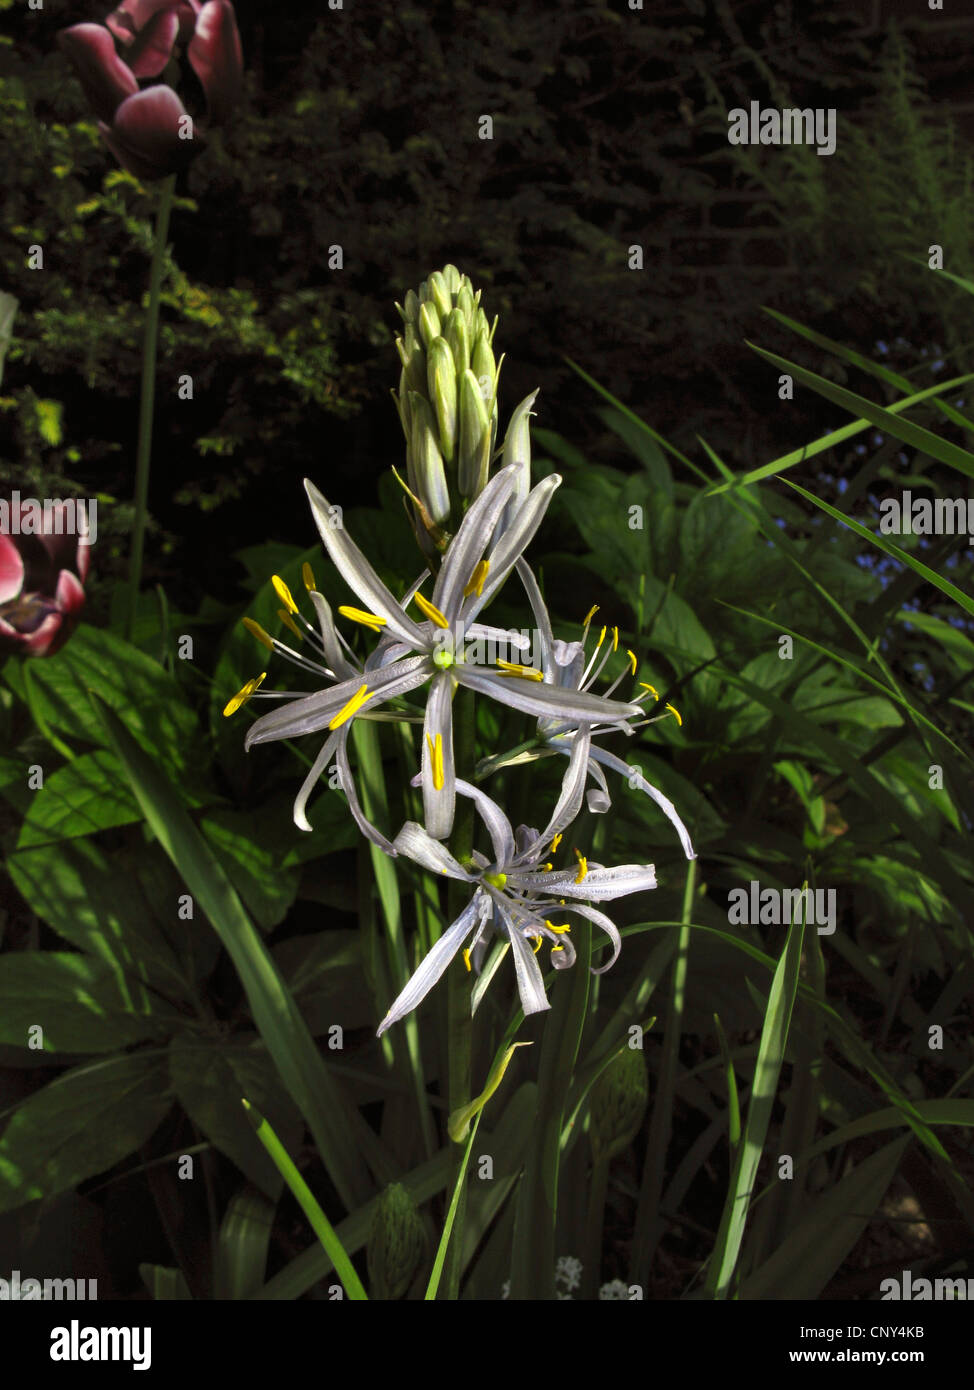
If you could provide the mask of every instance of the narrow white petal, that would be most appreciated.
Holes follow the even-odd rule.
[[[425,645],[420,628],[404,611],[358,547],[341,527],[332,525],[332,509],[323,494],[306,478],[305,489],[309,499],[313,515],[325,548],[336,567],[367,610],[385,618],[389,629],[416,649],[422,649]]]
[[[581,808],[587,770],[591,736],[588,726],[582,726],[574,737],[569,755],[569,765],[563,780],[559,798],[548,825],[541,834],[534,852],[535,858],[540,857],[541,849],[546,847],[557,834],[564,831],[576,818]]]
[[[422,775],[425,826],[430,836],[440,841],[450,834],[453,826],[455,810],[456,786],[453,740],[452,700],[455,686],[448,672],[439,672],[433,679],[426,708],[423,736]],[[434,761],[430,745],[435,745],[439,736],[442,753],[442,785],[438,790],[434,784]]]
[[[458,792],[474,801],[478,812],[486,827],[491,838],[494,852],[494,861],[498,868],[504,871],[514,857],[515,844],[513,830],[506,815],[497,803],[473,785],[458,779],[455,785]]]
[[[260,743],[316,732],[326,727],[365,683],[369,686],[368,700],[359,708],[368,710],[396,695],[403,694],[423,684],[433,672],[432,664],[426,656],[415,656],[370,674],[369,679],[357,675],[343,682],[290,702],[257,719],[248,731],[245,740],[245,749]]]
[[[597,747],[593,747],[591,754],[592,758],[618,772],[628,779],[632,775],[636,786],[652,798],[671,822],[677,831],[686,857],[693,860],[696,856],[689,834],[673,803],[660,791],[646,780],[636,768],[632,768],[615,755]]]
[[[608,868],[590,868],[581,883],[561,883],[558,888],[559,896],[594,901],[609,901],[632,893],[655,889],[657,885],[654,866],[630,864]],[[549,879],[555,875],[544,875]]]
[[[641,707],[605,699],[518,676],[507,676],[486,670],[476,670],[468,665],[458,664],[453,669],[454,677],[464,685],[510,706],[539,717],[561,719],[574,725],[624,719],[641,714]]]
[[[431,837],[423,827],[414,822],[406,822],[393,843],[397,853],[402,854],[431,871],[465,882],[476,883],[479,876],[469,874],[441,843]]]
[[[528,563],[523,556],[516,561],[516,567],[529,601],[539,635],[542,661],[542,669],[546,680],[551,680],[553,672],[553,646],[554,642],[550,617],[534,575]]]
[[[310,832],[313,828],[306,818],[306,806],[311,794],[328,765],[330,759],[334,754],[341,735],[341,730],[336,730],[326,741],[315,760],[297,795],[293,810],[293,819],[299,829]]]
[[[511,945],[515,967],[519,994],[523,1011],[526,1016],[549,1009],[550,1005],[545,992],[541,971],[532,949],[516,927],[512,924],[508,915],[504,912],[504,922]]]
[[[470,581],[474,570],[481,559],[500,515],[515,484],[516,465],[512,464],[495,475],[469,509],[449,546],[434,587],[432,602],[447,618],[451,624],[456,620],[464,600],[463,590]]]
[[[477,623],[473,623],[465,628],[464,635],[466,640],[472,639],[493,642],[496,646],[507,645],[521,651],[529,651],[531,646],[531,639],[514,630],[498,628]]]
[[[336,760],[338,767],[342,788],[345,792],[352,815],[363,835],[392,857],[396,857],[397,852],[390,841],[365,816],[359,801],[352,771],[347,754],[347,739],[350,726],[343,726],[335,732],[341,736],[338,743]]]
[[[479,906],[476,896],[455,921],[433,946],[394,1002],[377,1030],[377,1036],[381,1036],[390,1026],[415,1008],[438,981],[479,921]]]
[[[504,582],[516,562],[533,538],[542,521],[555,489],[560,485],[561,477],[557,474],[551,474],[534,487],[490,556],[490,569],[486,582],[480,595],[472,595],[463,614],[464,621],[471,621],[490,601]]]
[[[330,606],[322,594],[315,590],[311,590],[309,595],[316,612],[327,661],[339,680],[350,679],[355,673],[355,669],[345,655],[340,646]],[[411,645],[407,650],[413,650]]]
[[[604,914],[596,909],[580,904],[566,904],[560,911],[575,913],[584,917],[596,924],[606,933],[612,943],[613,953],[610,959],[600,967],[592,967],[592,974],[601,974],[609,970],[618,958],[621,950],[621,937],[613,922]]]

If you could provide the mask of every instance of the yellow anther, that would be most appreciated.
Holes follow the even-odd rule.
[[[291,613],[296,613],[299,611],[288,586],[278,575],[273,575],[271,581],[275,591],[280,600]]]
[[[484,585],[488,575],[490,566],[489,561],[481,560],[475,568],[463,592],[465,597],[475,593],[478,597],[482,594]]]
[[[363,684],[357,692],[333,718],[328,725],[329,730],[333,731],[351,719],[369,698],[368,686]]]
[[[671,704],[667,703],[664,707],[672,713],[677,720],[679,726],[682,727],[682,718],[676,708]]]
[[[544,924],[552,931],[559,934],[568,933],[571,928],[567,925],[557,925],[546,919]]]
[[[376,632],[386,625],[386,618],[351,606],[340,606],[338,611],[343,616],[367,627]]]
[[[443,742],[441,733],[437,733],[434,741],[428,734],[426,738],[429,749],[434,788],[438,791],[443,789],[444,783]]]
[[[565,948],[561,944],[557,944],[551,948],[552,953],[563,950]]]
[[[618,628],[614,626],[612,630],[613,634],[613,652],[617,651],[619,642]]]
[[[640,688],[647,690],[652,694],[657,701],[658,701],[660,697],[655,687],[647,683],[639,682]]]
[[[261,625],[252,619],[245,617],[242,621],[247,631],[272,652],[274,649],[274,641]]]
[[[283,622],[299,641],[303,641],[304,637],[302,633],[298,628],[289,612],[285,609],[280,609],[278,612],[279,619]]]
[[[599,605],[593,605],[587,614],[584,620],[583,626],[588,627],[593,617],[599,610]]]
[[[496,664],[500,674],[517,676],[534,681],[543,681],[543,672],[538,669],[504,661],[499,659]]]
[[[226,718],[233,714],[250,699],[266,677],[267,672],[263,672],[260,676],[251,679],[230,699],[224,708],[223,714]]]
[[[559,832],[553,839],[551,847],[552,853],[556,852],[563,838],[563,832]]]
[[[607,629],[604,625],[601,629],[597,644],[595,650],[598,651],[602,644],[606,635]]]
[[[306,588],[309,592],[318,590],[315,579],[310,563],[304,562],[302,569],[302,577]]]
[[[541,866],[542,871],[548,872],[553,870],[553,863],[549,862]]]
[[[574,883],[581,884],[587,875],[588,869],[587,860],[578,849],[573,849],[579,863],[579,870]]]
[[[418,593],[414,596],[414,601],[426,617],[439,627],[446,630],[449,626],[449,622],[440,610],[430,603],[422,594]]]
[[[468,973],[472,971],[472,968],[470,956],[470,948],[465,948],[462,952],[462,956],[464,964]]]
[[[534,949],[534,954],[538,953],[543,943],[543,937],[539,934],[537,937],[533,938],[536,942]]]
[[[627,649],[627,655],[631,664],[632,674],[635,676],[638,664],[636,656],[631,650]]]

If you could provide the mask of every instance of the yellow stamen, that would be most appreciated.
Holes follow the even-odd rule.
[[[560,951],[564,949],[563,945],[558,944],[551,948],[553,954],[556,951]]]
[[[472,968],[470,956],[470,948],[465,948],[462,952],[462,956],[466,969],[468,973],[472,971]]]
[[[559,832],[553,839],[551,847],[553,853],[556,852],[563,838],[563,832]]]
[[[306,588],[309,592],[318,590],[313,572],[309,563],[305,562],[302,567],[302,577]]]
[[[330,731],[334,731],[353,717],[362,706],[369,698],[368,686],[363,684],[357,692],[329,722],[328,727]]]
[[[588,871],[587,859],[576,849],[573,850],[579,862],[579,869],[578,874],[574,882],[581,885],[587,875]]]
[[[543,672],[535,668],[528,667],[514,663],[498,660],[496,664],[500,674],[517,676],[534,681],[543,681]]]
[[[682,718],[676,708],[671,704],[667,703],[665,707],[668,710],[672,712],[677,721],[679,726],[682,727]]]
[[[434,788],[438,791],[443,789],[444,783],[443,748],[442,734],[436,733],[435,742],[428,734],[426,738],[429,749]]]
[[[630,661],[633,675],[635,676],[638,664],[636,656],[631,650],[627,649],[627,655]]]
[[[472,594],[481,595],[490,568],[489,561],[481,560],[475,568],[470,579],[463,592],[465,597]]]
[[[658,701],[660,697],[655,687],[647,683],[639,682],[640,688],[647,690],[652,694],[657,701]]]
[[[386,625],[386,618],[351,606],[340,606],[338,611],[342,616],[359,623],[377,632]]]
[[[546,919],[544,924],[552,931],[561,934],[570,932],[570,927],[567,925],[557,925]]]
[[[299,641],[303,641],[304,637],[302,633],[298,628],[289,612],[285,609],[280,609],[278,612],[279,619],[283,622]]]
[[[587,627],[590,623],[595,614],[599,611],[599,605],[593,605],[587,614],[584,620],[583,626]]]
[[[290,613],[299,613],[298,607],[294,600],[289,588],[283,580],[277,575],[273,575],[271,581],[277,595]]]
[[[247,702],[259,687],[268,673],[264,672],[259,676],[251,679],[229,700],[223,711],[224,718],[233,714],[243,705]]]
[[[542,871],[551,871],[553,868],[553,863],[549,862],[541,866]]]
[[[534,954],[538,953],[543,943],[543,938],[540,934],[535,938],[533,938],[536,942],[534,949]]]
[[[273,640],[260,624],[246,616],[242,621],[247,631],[272,652],[274,649],[274,644]]]
[[[449,626],[448,621],[441,611],[431,603],[421,594],[417,593],[414,597],[414,601],[426,617],[439,627],[446,630]]]
[[[619,639],[618,632],[618,628],[614,626],[612,630],[613,632],[613,652],[618,650]]]
[[[600,648],[605,638],[607,629],[604,625],[601,629],[598,641],[595,649],[596,653]]]

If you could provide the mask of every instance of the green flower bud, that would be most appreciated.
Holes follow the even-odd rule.
[[[468,339],[472,339],[476,309],[476,301],[469,283],[462,284],[456,295],[456,306],[463,315],[466,324]]]
[[[452,310],[452,297],[445,278],[441,272],[435,272],[429,277],[428,286],[428,295],[441,320],[445,320]]]
[[[453,355],[456,374],[458,380],[470,366],[470,346],[465,317],[461,309],[457,308],[452,311],[446,323],[444,335]]]
[[[595,1157],[611,1158],[621,1152],[634,1138],[642,1122],[648,1102],[648,1080],[642,1050],[625,1047],[607,1066],[592,1088],[590,1103],[590,1139]]]
[[[438,445],[436,420],[427,400],[417,392],[409,392],[408,398],[411,421],[411,485],[434,521],[439,524],[447,520],[450,514],[450,499],[443,459]]]
[[[453,355],[446,339],[440,337],[433,342],[428,357],[428,393],[435,411],[440,447],[444,459],[448,464],[453,461],[458,429],[456,370]]]
[[[456,294],[460,287],[461,281],[465,279],[454,265],[449,264],[444,267],[442,274],[447,286],[448,291],[451,296]]]
[[[407,1291],[426,1252],[426,1239],[419,1213],[410,1195],[401,1184],[395,1183],[387,1187],[376,1203],[367,1246],[367,1264],[371,1299],[389,1301],[401,1299]]]
[[[519,468],[515,476],[515,486],[505,511],[505,524],[509,524],[529,493],[531,486],[531,451],[529,422],[532,407],[539,391],[535,390],[517,406],[510,419],[504,441],[501,463],[501,468],[516,463]]]
[[[419,299],[415,291],[411,290],[407,292],[404,303],[404,307],[406,322],[415,325],[418,319],[420,304]]]
[[[404,337],[396,339],[396,344],[404,369],[409,389],[423,392],[426,387],[426,367],[424,350],[415,329],[410,325],[406,327]]]
[[[419,334],[425,348],[429,350],[434,339],[440,335],[440,321],[435,306],[428,301],[421,304],[419,312],[418,323]]]
[[[479,384],[488,408],[494,403],[496,392],[496,365],[493,353],[485,336],[480,335],[477,339],[474,346],[471,363],[471,369]]]
[[[462,497],[469,501],[474,500],[486,485],[491,445],[491,423],[479,384],[473,372],[468,369],[462,376],[460,386],[460,431],[458,461],[458,488]]]

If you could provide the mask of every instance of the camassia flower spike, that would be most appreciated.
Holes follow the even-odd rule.
[[[456,790],[452,726],[452,698],[461,685],[539,718],[560,719],[578,727],[599,722],[617,723],[642,712],[637,703],[622,703],[544,683],[540,671],[510,663],[475,668],[464,660],[465,639],[510,639],[510,635],[479,625],[475,620],[506,579],[539,526],[560,477],[552,474],[534,486],[487,561],[483,557],[515,485],[516,464],[501,469],[469,508],[444,557],[430,600],[416,590],[412,597],[424,620],[418,623],[394,597],[354,542],[335,520],[337,514],[311,482],[304,483],[325,549],[363,608],[341,607],[338,612],[388,639],[380,664],[366,663],[366,669],[310,695],[296,697],[253,723],[245,746],[327,730],[334,733],[351,720],[393,698],[430,684],[424,718],[422,780],[425,827],[432,839],[445,839],[453,827]]]
[[[468,868],[460,863],[419,825],[409,821],[394,841],[396,850],[428,870],[470,884],[472,899],[428,953],[382,1020],[378,1036],[420,1004],[460,951],[469,970],[472,956],[481,965],[488,932],[504,938],[512,951],[521,1005],[526,1016],[550,1008],[536,956],[546,938],[553,943],[550,958],[554,968],[569,968],[576,961],[568,926],[551,920],[570,912],[589,919],[605,933],[614,948],[610,959],[592,972],[598,975],[612,967],[622,946],[617,928],[605,914],[589,905],[657,887],[653,865],[625,865],[610,869],[590,862],[576,849],[576,865],[560,870],[540,860],[554,851],[580,808],[586,775],[589,731],[580,729],[555,813],[543,833],[521,827],[516,837],[502,808],[471,784],[457,780],[457,791],[473,799],[493,845],[493,858],[475,853]]]

